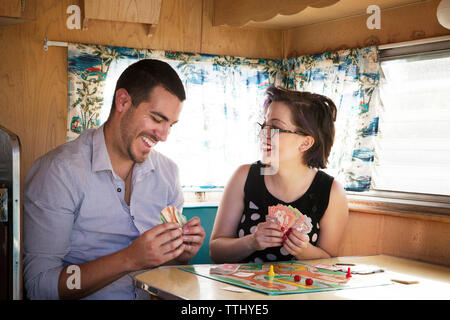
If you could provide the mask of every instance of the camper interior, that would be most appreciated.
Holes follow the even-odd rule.
[[[349,210],[349,218],[339,249],[338,257],[351,262],[344,257],[388,256],[433,266],[443,283],[448,283],[443,298],[449,300],[450,233],[450,4],[448,0],[320,0],[315,1],[259,0],[1,0],[0,5],[0,151],[0,300],[27,299],[23,283],[23,211],[22,202],[25,178],[36,160],[51,150],[80,136],[85,130],[99,128],[108,118],[117,79],[128,65],[145,58],[159,59],[169,63],[179,74],[185,86],[187,97],[178,124],[172,128],[170,139],[157,147],[178,164],[184,196],[183,213],[188,219],[199,216],[206,233],[202,247],[190,264],[213,264],[209,250],[210,238],[216,215],[226,184],[238,166],[258,160],[258,142],[254,124],[260,119],[265,90],[272,85],[294,90],[315,92],[329,96],[338,107],[335,141],[326,170],[345,187]],[[189,295],[184,291],[164,296],[165,290],[160,290],[159,298]],[[136,281],[144,288],[150,288],[146,278]],[[215,299],[213,295],[198,296],[193,299]],[[219,299],[238,299],[235,292],[233,297],[218,295]],[[347,296],[329,295],[324,299],[339,299]]]

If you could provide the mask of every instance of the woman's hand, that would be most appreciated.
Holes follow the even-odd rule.
[[[291,228],[286,232],[286,233],[283,238],[283,246],[286,251],[290,254],[296,257],[300,256],[302,252],[307,246],[309,242],[309,238],[307,234],[302,233],[295,229]]]
[[[263,250],[269,247],[274,247],[281,246],[283,242],[283,233],[280,226],[278,224],[268,221],[257,224],[256,232],[251,235],[253,239],[253,243],[252,247],[256,250]]]

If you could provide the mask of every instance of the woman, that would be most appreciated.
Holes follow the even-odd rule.
[[[340,183],[321,170],[326,166],[334,138],[334,122],[336,118],[336,107],[330,99],[321,95],[304,92],[289,91],[271,86],[267,91],[268,98],[265,104],[265,121],[261,126],[260,134],[264,158],[271,158],[270,167],[260,162],[240,166],[233,175],[226,187],[217,214],[210,242],[210,254],[215,263],[284,261],[298,259],[326,258],[337,255],[348,217],[348,204],[344,189]],[[279,204],[290,205],[312,219],[312,230],[307,235],[295,229],[283,230],[278,224],[266,219],[269,206],[274,206]]]

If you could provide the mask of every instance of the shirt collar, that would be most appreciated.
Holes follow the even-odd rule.
[[[104,134],[104,125],[103,125],[95,130],[93,134],[93,139],[92,162],[92,171],[95,172],[109,170],[114,173],[111,163],[109,155],[107,151]],[[152,159],[155,153],[151,151],[149,155],[143,163],[137,164],[136,163],[135,167],[141,174],[145,175],[151,171],[154,171],[155,169],[154,161]]]
[[[107,170],[113,171],[109,155],[107,151],[104,134],[104,124],[102,126],[95,130],[93,134],[92,167],[92,171],[95,172]]]

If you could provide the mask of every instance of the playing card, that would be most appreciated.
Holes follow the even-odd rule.
[[[291,206],[287,206],[279,204],[275,206],[269,206],[268,210],[269,212],[266,217],[266,221],[270,221],[276,223],[282,227],[287,231],[291,227],[303,233],[308,234],[312,229],[312,223],[311,218],[307,216],[302,214],[298,209]]]
[[[220,274],[224,275],[227,274],[231,274],[235,272],[239,269],[239,265],[235,264],[223,264],[213,267],[210,268],[210,274]]]
[[[187,221],[186,217],[173,206],[168,206],[161,211],[160,214],[161,223],[172,222],[177,223],[182,227]]]

